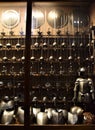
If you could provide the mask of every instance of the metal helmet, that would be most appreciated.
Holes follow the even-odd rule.
[[[83,67],[81,67],[80,69],[79,67],[78,74],[80,76],[84,76],[86,71],[87,70]]]

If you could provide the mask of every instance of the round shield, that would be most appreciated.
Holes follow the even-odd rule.
[[[62,28],[67,24],[68,20],[68,16],[67,15],[63,10],[59,9],[53,9],[55,10],[51,10],[48,14],[47,19],[49,25],[54,28]]]
[[[8,10],[4,12],[3,11],[1,18],[2,25],[7,28],[13,28],[18,25],[18,24],[20,20],[20,16],[18,12],[14,10]]]

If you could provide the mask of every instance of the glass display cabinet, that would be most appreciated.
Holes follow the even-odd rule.
[[[31,117],[34,116],[31,120],[31,124],[44,125],[54,125],[59,124],[63,125],[78,124],[82,125],[90,124],[94,124],[94,106],[95,108],[94,102],[95,98],[94,85],[94,40],[92,35],[93,29],[92,30],[93,22],[90,15],[90,10],[85,10],[90,6],[86,3],[82,3],[78,4],[78,3],[73,4],[62,2],[32,2],[32,14],[31,29],[30,62],[30,101],[32,101],[32,112]],[[91,120],[92,118],[92,123],[88,121],[89,116]]]
[[[25,45],[26,39],[25,41],[26,33],[26,15],[27,3],[25,2],[0,2],[0,127],[2,127],[10,124],[14,125],[19,123],[16,119],[17,113],[19,113],[18,109],[22,106],[24,105],[24,91],[25,87],[24,83],[25,77],[24,79],[25,67]],[[24,121],[24,117],[23,115],[23,119]]]
[[[94,19],[95,11],[95,3],[87,1],[58,1],[60,2],[52,1],[34,1],[27,0],[25,1],[8,1],[10,2],[2,1],[0,3],[0,128],[5,129],[33,129],[35,130],[40,129],[44,130],[45,129],[68,129],[66,130],[75,129],[83,129],[90,130],[95,128],[95,53],[94,47],[95,41],[95,33],[94,35],[95,27],[95,17]]]

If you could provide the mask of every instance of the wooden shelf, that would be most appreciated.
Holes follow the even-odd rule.
[[[95,129],[95,125],[91,124],[92,125],[86,124],[82,125],[41,125],[43,126],[39,125],[30,125],[28,128],[28,130],[32,130],[30,129],[37,130],[41,130],[39,129],[44,130],[85,130],[83,129],[88,130],[94,130]],[[8,129],[13,130],[25,130],[25,128],[23,124],[14,124],[16,125],[12,124],[10,125],[0,125],[0,129],[5,130],[10,130]]]

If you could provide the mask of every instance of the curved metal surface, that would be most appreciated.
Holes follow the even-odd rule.
[[[48,14],[47,19],[49,25],[54,28],[62,28],[67,24],[68,20],[68,16],[67,15],[63,10],[59,9],[53,9],[55,10],[51,10]]]
[[[34,10],[33,8],[32,15],[32,28],[35,29],[36,29],[43,25],[45,21],[45,17],[43,12],[39,9],[35,8]]]
[[[13,28],[17,26],[20,20],[20,15],[17,11],[13,10],[6,10],[6,11],[2,13],[1,19],[2,25],[6,28]]]

